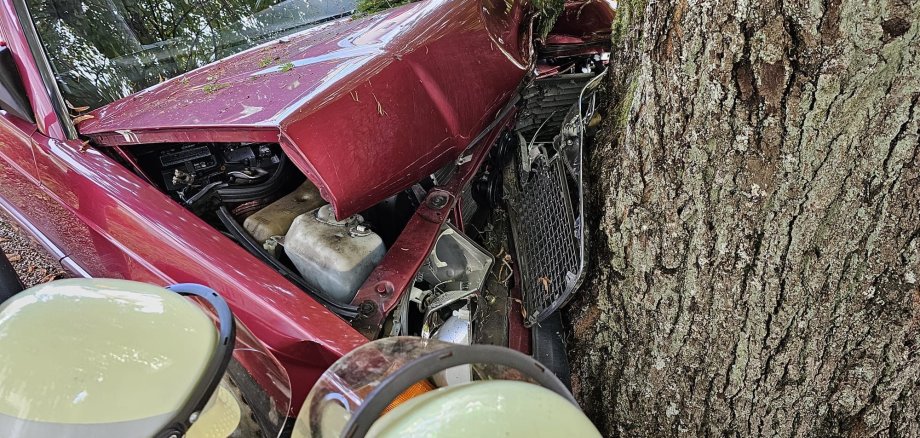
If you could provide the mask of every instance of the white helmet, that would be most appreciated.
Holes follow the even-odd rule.
[[[596,437],[600,434],[579,408],[568,390],[554,375],[532,358],[508,348],[484,345],[467,346],[414,337],[392,337],[378,340],[357,348],[331,366],[323,375],[308,396],[294,427],[293,438],[322,437],[416,437],[427,436],[450,437],[556,437],[561,436]],[[457,366],[469,366],[478,380],[466,383],[437,387],[429,377]]]
[[[92,437],[96,438],[141,436],[168,437],[228,437],[247,427],[260,429],[268,436],[277,436],[284,424],[290,404],[290,389],[286,374],[256,339],[235,321],[226,303],[212,290],[202,286],[187,284],[165,288],[126,280],[72,279],[42,284],[15,295],[0,306],[0,432],[10,437]],[[258,392],[247,398],[266,401],[256,408],[241,402],[241,387]],[[209,304],[211,312],[204,311],[203,303]],[[234,351],[236,343],[246,347]]]

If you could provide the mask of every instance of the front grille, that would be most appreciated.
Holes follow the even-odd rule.
[[[580,262],[579,258],[577,230],[564,167],[560,159],[545,160],[538,158],[529,174],[521,175],[519,171],[514,170],[516,166],[509,166],[505,176],[505,188],[521,281],[527,325],[532,325],[557,309],[565,302],[577,286]]]
[[[516,128],[528,141],[534,139],[539,143],[550,143],[558,133],[565,117],[571,107],[578,102],[579,95],[584,86],[596,75],[590,74],[569,74],[536,80],[524,93],[523,98],[525,103],[518,116]]]

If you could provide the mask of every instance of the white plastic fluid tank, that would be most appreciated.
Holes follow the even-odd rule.
[[[319,208],[296,217],[284,238],[284,251],[308,284],[315,290],[343,303],[349,303],[354,297],[358,289],[382,259],[386,252],[382,239],[362,223],[361,217],[356,215],[342,221],[336,220],[330,205],[325,205]]]

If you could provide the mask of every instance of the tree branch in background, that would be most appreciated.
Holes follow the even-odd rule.
[[[537,29],[539,37],[545,37],[552,28],[555,22],[564,9],[564,0],[533,0],[534,8],[539,11],[539,23]],[[358,16],[370,14],[411,3],[417,0],[359,0],[356,9]]]

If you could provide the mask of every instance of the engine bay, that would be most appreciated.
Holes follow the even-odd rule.
[[[139,168],[150,181],[179,203],[199,215],[213,209],[219,203],[240,203],[238,213],[243,214],[265,204],[297,182],[299,172],[292,171],[278,145],[259,143],[236,143],[232,144],[210,143],[206,144],[170,144],[141,150],[134,156]]]
[[[471,171],[465,166],[475,154],[463,156],[370,208],[346,218],[337,218],[317,187],[290,161],[278,143],[195,143],[140,145],[122,152],[120,160],[154,186],[225,235],[370,338],[411,335],[457,343],[493,343],[531,350],[530,340],[513,339],[533,333],[533,354],[554,363],[565,359],[557,312],[581,283],[584,265],[582,147],[597,121],[595,93],[605,59],[596,57],[556,60],[544,78],[537,73],[513,106],[516,113],[482,150],[483,155]],[[411,254],[421,261],[407,282],[372,281],[372,275],[390,255],[407,250],[399,244],[405,233],[419,233],[409,224],[424,209],[423,216],[437,210],[441,192],[454,201],[447,215],[427,219],[440,224],[431,234],[428,254]],[[436,379],[455,383],[472,379],[468,369],[442,371]],[[377,301],[366,299],[368,286],[381,298]],[[552,339],[543,343],[538,334],[547,330]]]

